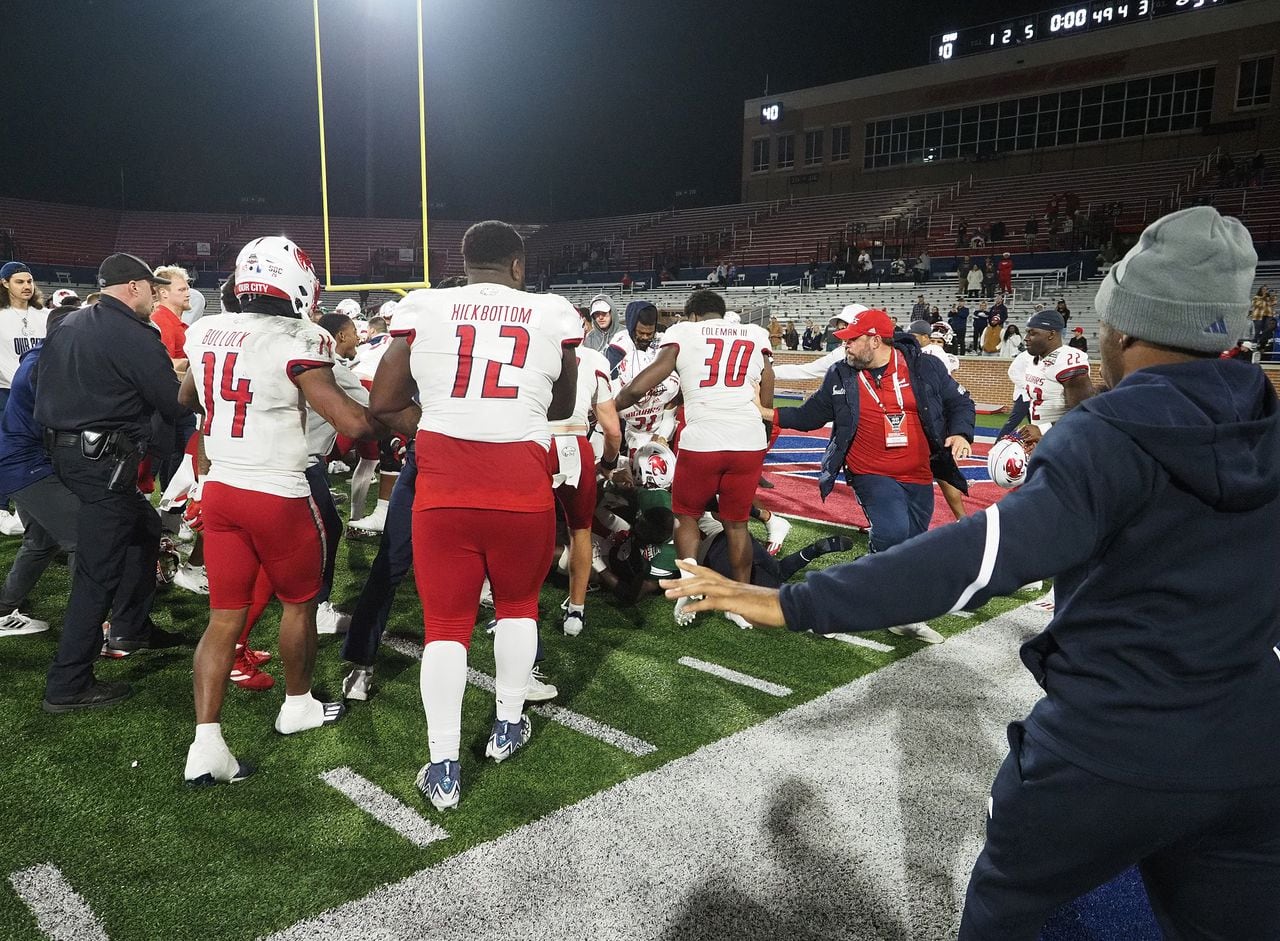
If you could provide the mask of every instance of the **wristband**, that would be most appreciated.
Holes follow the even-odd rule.
[[[619,455],[615,455],[613,459],[609,460],[602,458],[599,463],[600,467],[606,470],[613,470],[617,467],[619,459]]]

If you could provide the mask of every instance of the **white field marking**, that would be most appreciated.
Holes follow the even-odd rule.
[[[836,633],[828,635],[833,639],[853,645],[859,646],[879,652],[891,652],[895,650],[893,646],[867,638],[857,634]]]
[[[320,779],[346,796],[358,807],[420,848],[448,837],[448,833],[440,827],[426,820],[395,797],[348,767],[343,766],[320,774]]]
[[[109,941],[104,928],[83,897],[77,893],[59,869],[49,862],[11,873],[9,879],[16,893],[34,915],[39,930],[52,941]]]
[[[729,668],[690,657],[681,657],[676,661],[680,664],[743,686],[747,686],[777,697],[791,696],[793,689],[754,677]]]
[[[528,710],[580,733],[614,746],[634,756],[640,757],[656,752],[656,746],[592,718],[555,705],[530,705]],[[384,637],[384,643],[398,652],[413,659],[421,659],[421,648],[406,639],[398,637]],[[468,683],[494,694],[496,690],[493,678],[473,668],[468,668]]]
[[[966,619],[970,619],[974,616],[973,612],[962,610],[954,611],[949,612],[949,615]]]

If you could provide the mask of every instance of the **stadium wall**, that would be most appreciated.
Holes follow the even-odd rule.
[[[948,184],[970,177],[991,178],[1206,155],[1215,148],[1237,153],[1273,146],[1280,137],[1280,83],[1275,75],[1280,43],[1280,5],[1271,0],[1254,1],[1011,48],[860,79],[748,100],[744,104],[740,194],[745,201],[815,196],[861,190]],[[1215,68],[1212,108],[1206,124],[1189,130],[1155,135],[869,169],[862,167],[867,122],[981,104],[1190,69]],[[1273,55],[1271,104],[1243,109],[1235,108],[1240,61],[1265,54]],[[831,160],[832,128],[850,126],[850,151],[846,160]],[[824,144],[821,162],[806,164],[805,134],[821,130]],[[753,170],[753,142],[764,137],[770,140],[770,169]],[[794,165],[778,166],[778,139],[794,134]],[[777,101],[783,104],[782,118],[775,124],[761,125],[760,108]]]
[[[960,366],[955,375],[956,380],[968,390],[975,402],[987,405],[1010,406],[1013,399],[1013,389],[1007,375],[1011,359],[999,357],[961,357]],[[799,363],[813,359],[812,354],[807,354],[777,351],[774,356],[776,363]],[[785,391],[801,391],[807,395],[818,389],[820,381],[801,383],[783,383],[780,388]],[[1266,365],[1261,367],[1276,390],[1280,395],[1280,365]],[[1102,382],[1100,364],[1094,360],[1091,364],[1091,377],[1096,385]]]

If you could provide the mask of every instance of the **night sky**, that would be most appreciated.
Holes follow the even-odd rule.
[[[515,221],[543,221],[655,209],[670,205],[676,190],[697,190],[682,206],[737,202],[743,99],[774,93],[926,63],[930,34],[1053,6],[1045,0],[975,0],[971,2],[699,0],[427,0],[425,11],[428,183],[431,212],[443,218],[501,217]],[[4,0],[3,15],[6,127],[0,138],[0,191],[3,195],[133,209],[320,213],[311,2],[301,0]],[[414,216],[418,201],[415,7],[410,0],[321,0],[331,212],[351,215]]]

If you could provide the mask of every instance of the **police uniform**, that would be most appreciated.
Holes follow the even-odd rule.
[[[154,591],[160,528],[157,514],[136,487],[138,467],[150,439],[153,416],[172,423],[186,411],[178,402],[179,382],[158,333],[126,303],[106,294],[95,305],[69,313],[50,330],[37,370],[35,417],[43,427],[56,475],[81,501],[72,587],[57,655],[48,673],[44,709],[54,712],[117,702],[130,692],[126,684],[98,684],[92,668],[102,648],[102,624],[111,613],[112,646],[124,653],[152,646],[150,612]],[[146,281],[164,285],[144,262],[133,256],[117,253],[104,260],[97,275],[100,287]]]

